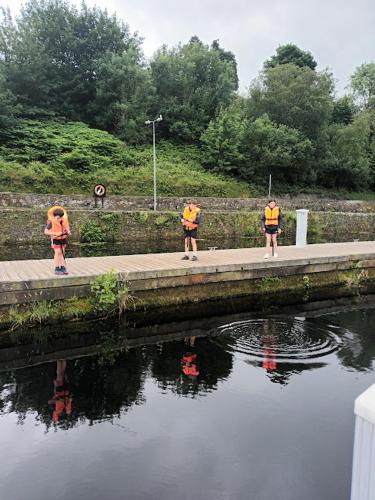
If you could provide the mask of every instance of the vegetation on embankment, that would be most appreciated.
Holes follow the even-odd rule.
[[[108,194],[115,194],[127,196],[152,196],[153,192],[152,146],[129,146],[108,132],[90,128],[84,123],[61,120],[40,120],[20,119],[0,146],[0,191],[69,194],[90,194],[95,183],[103,183],[108,187]],[[178,145],[165,141],[159,141],[157,151],[157,184],[159,196],[182,196],[240,198],[263,196],[267,190],[259,186],[206,170],[202,166],[202,151],[199,147],[191,145]],[[318,193],[333,198],[375,200],[375,192],[335,191],[311,187],[303,189],[304,193]],[[290,186],[282,193],[299,194],[301,188]]]
[[[125,146],[123,142],[107,132],[89,128],[86,124],[74,122],[21,120],[8,138],[0,147],[0,191],[32,192],[41,193],[90,193],[95,183],[105,183],[110,194],[133,195],[153,195],[152,147]],[[157,155],[158,195],[190,196],[247,197],[255,196],[258,192],[243,182],[206,171],[200,166],[200,153],[197,147],[185,145],[178,146],[167,142],[158,143]]]

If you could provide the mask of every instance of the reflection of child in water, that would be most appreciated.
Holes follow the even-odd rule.
[[[262,361],[262,368],[266,369],[268,373],[277,369],[277,365],[274,347],[276,344],[276,339],[272,332],[272,326],[270,326],[270,322],[268,319],[263,322],[263,332],[261,337],[262,353],[263,354]]]
[[[273,342],[269,340],[269,337],[267,340],[263,340],[263,352],[262,367],[268,371],[272,371],[276,369],[277,365],[275,356],[275,352],[273,346]]]
[[[187,376],[194,381],[199,374],[196,362],[197,354],[190,351],[185,353],[182,357],[181,361],[182,373]],[[195,337],[185,337],[185,344],[193,349],[195,342]]]
[[[52,398],[47,402],[50,404],[54,404],[55,408],[53,412],[53,419],[54,423],[58,423],[59,419],[65,409],[66,415],[70,415],[72,408],[72,398],[70,390],[69,390],[67,377],[65,372],[66,368],[66,360],[57,360],[56,378],[54,381],[54,394]]]

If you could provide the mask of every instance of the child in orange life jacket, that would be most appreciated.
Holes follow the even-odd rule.
[[[189,260],[189,252],[190,242],[191,242],[193,253],[192,261],[197,261],[197,228],[200,222],[201,215],[200,210],[197,205],[194,201],[190,201],[188,205],[184,209],[183,213],[180,214],[180,220],[182,224],[184,232],[185,254],[182,260]]]
[[[275,200],[271,199],[265,208],[261,218],[262,231],[266,234],[266,252],[264,256],[265,259],[268,259],[270,255],[270,251],[271,241],[272,240],[274,252],[274,257],[278,257],[277,248],[277,235],[281,233],[282,218],[281,211],[277,205]]]
[[[51,237],[51,247],[54,251],[55,275],[67,275],[68,273],[65,264],[65,251],[67,243],[67,237],[71,234],[70,231],[66,210],[61,207],[53,207],[48,212],[48,220],[45,227],[44,234],[45,234]]]

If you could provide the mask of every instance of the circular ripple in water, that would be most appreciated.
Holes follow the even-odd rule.
[[[320,328],[308,321],[299,318],[283,319],[271,318],[273,319],[249,320],[236,322],[221,326],[218,331],[221,344],[231,351],[241,353],[261,361],[267,355],[271,356],[276,362],[287,363],[301,363],[326,356],[337,350],[341,342],[339,337],[330,330]]]

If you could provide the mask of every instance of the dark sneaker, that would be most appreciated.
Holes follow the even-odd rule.
[[[198,257],[197,256],[193,256],[192,259],[192,261],[197,261],[198,259]]]
[[[56,267],[54,271],[55,275],[62,275],[63,273],[60,267]]]
[[[189,256],[185,255],[184,254],[184,258],[183,256],[181,260],[189,260]]]
[[[66,275],[68,275],[69,274],[65,266],[63,266],[59,269],[61,270],[61,274]]]

